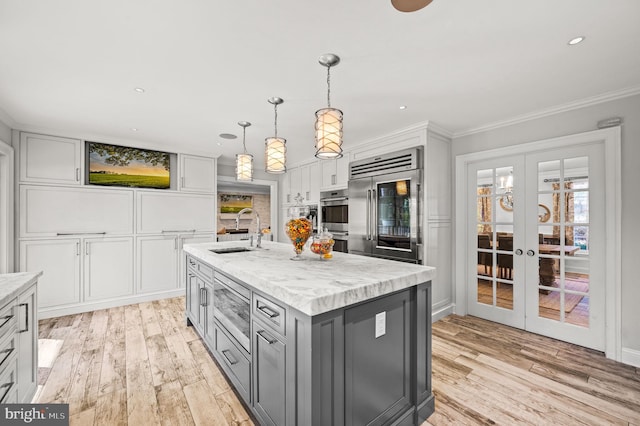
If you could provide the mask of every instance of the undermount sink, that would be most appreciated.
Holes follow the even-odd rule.
[[[246,247],[223,247],[225,248],[210,249],[209,251],[219,254],[235,253],[242,252],[251,251],[251,249]]]

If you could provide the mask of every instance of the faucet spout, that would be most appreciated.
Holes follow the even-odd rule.
[[[240,229],[239,228],[239,226],[240,216],[245,213],[254,211],[250,208],[244,208],[238,212],[237,215],[235,222],[236,222],[236,230]]]

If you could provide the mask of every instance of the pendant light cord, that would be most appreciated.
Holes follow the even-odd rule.
[[[328,88],[327,93],[327,104],[329,108],[331,107],[330,100],[330,70],[331,66],[327,66],[327,84]]]
[[[277,133],[277,103],[275,103],[274,106],[274,122],[275,136],[276,140],[278,138]]]
[[[243,126],[243,150],[245,155],[247,153],[246,148],[245,140],[246,130],[246,126]]]

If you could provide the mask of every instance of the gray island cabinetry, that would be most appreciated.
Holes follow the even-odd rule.
[[[419,425],[435,410],[431,385],[431,281],[435,268],[335,252],[333,260],[323,261],[311,253],[303,253],[304,261],[290,261],[294,249],[290,244],[265,242],[262,249],[250,248],[248,242],[235,241],[186,245],[186,317],[208,347],[239,395],[261,425]],[[241,246],[245,251],[234,251]]]

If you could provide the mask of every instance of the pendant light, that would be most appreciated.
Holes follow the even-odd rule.
[[[319,63],[327,68],[327,108],[322,108],[316,112],[315,132],[316,150],[315,157],[322,159],[332,159],[342,157],[343,113],[340,109],[331,108],[330,99],[330,68],[336,65],[340,62],[340,58],[334,54],[324,54],[319,59]]]
[[[236,154],[236,181],[253,181],[253,156],[247,153],[246,148],[245,136],[246,132],[246,127],[251,126],[251,123],[246,121],[241,121],[237,123],[243,128],[243,154]]]
[[[286,139],[277,137],[277,106],[283,103],[283,99],[276,97],[272,97],[267,100],[270,104],[274,105],[274,137],[265,138],[265,172],[273,174],[281,174],[286,172]]]

